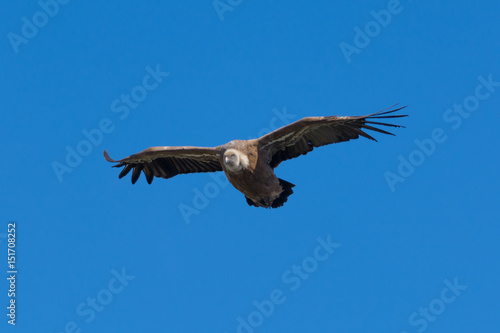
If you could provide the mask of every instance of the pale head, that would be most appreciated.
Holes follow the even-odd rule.
[[[223,162],[225,166],[229,171],[234,172],[238,172],[242,170],[243,168],[247,168],[248,166],[248,157],[243,153],[242,152],[232,148],[231,149],[227,149],[224,153],[223,158]]]

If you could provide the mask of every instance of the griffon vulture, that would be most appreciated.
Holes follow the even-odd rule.
[[[377,141],[363,130],[369,130],[385,134],[395,135],[375,126],[404,127],[397,125],[381,122],[381,119],[397,118],[408,116],[393,114],[405,107],[386,110],[364,116],[341,116],[307,117],[280,128],[257,139],[247,140],[234,140],[218,147],[194,147],[190,146],[176,147],[152,147],[120,160],[112,160],[105,149],[104,156],[107,161],[117,163],[114,167],[124,167],[118,178],[124,177],[133,169],[131,178],[133,185],[138,179],[142,171],[148,183],[152,182],[155,176],[167,179],[180,174],[223,171],[230,182],[234,187],[245,195],[247,203],[251,206],[270,208],[281,207],[292,193],[295,185],[278,178],[273,171],[281,162],[306,154],[315,148],[330,144],[348,141],[362,136],[371,140]]]

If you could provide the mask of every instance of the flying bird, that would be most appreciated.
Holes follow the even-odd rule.
[[[366,116],[341,116],[307,117],[273,131],[257,139],[247,140],[234,140],[217,147],[170,146],[160,147],[152,147],[120,160],[112,160],[105,149],[104,156],[107,161],[117,163],[114,167],[124,167],[118,178],[122,178],[132,171],[132,181],[134,185],[143,171],[149,185],[157,177],[168,179],[180,174],[223,171],[231,184],[238,190],[244,194],[248,205],[257,207],[274,208],[282,207],[292,193],[295,185],[275,176],[274,169],[282,162],[311,152],[314,148],[359,138],[360,136],[377,141],[363,130],[369,130],[385,134],[395,135],[376,126],[399,127],[403,126],[381,122],[387,119],[408,116],[393,114],[407,106],[396,108],[392,107]]]

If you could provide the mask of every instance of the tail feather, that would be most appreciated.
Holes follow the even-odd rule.
[[[245,196],[247,202],[249,206],[252,206],[259,207],[256,203],[249,198]]]
[[[273,208],[277,208],[283,206],[284,203],[287,202],[288,198],[293,192],[292,188],[296,186],[295,185],[284,180],[278,178],[280,186],[283,188],[283,191],[278,198],[274,200],[271,206]]]
[[[279,182],[280,185],[283,191],[281,193],[279,197],[274,200],[269,207],[269,203],[263,200],[259,203],[254,202],[253,200],[245,196],[248,205],[250,206],[270,208],[277,208],[283,206],[283,205],[287,200],[290,195],[294,193],[293,192],[292,188],[296,186],[295,185],[284,180],[278,178]]]

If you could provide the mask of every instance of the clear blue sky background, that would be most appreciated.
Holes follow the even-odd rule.
[[[340,1],[222,1],[218,13],[212,2],[71,2],[54,7],[53,2],[42,0],[50,17],[36,1],[4,3],[0,15],[1,99],[0,143],[2,155],[0,249],[1,332],[353,332],[492,332],[500,329],[499,244],[498,126],[500,106],[500,6],[499,2],[447,1]],[[375,134],[378,143],[363,139],[317,149],[309,155],[283,163],[276,171],[278,176],[297,185],[285,206],[276,210],[249,207],[240,192],[207,174],[185,175],[147,184],[143,176],[135,186],[102,158],[103,148],[118,159],[154,145],[219,145],[236,138],[245,139],[305,116],[369,114],[397,103],[408,105],[410,117],[396,121],[407,128],[394,130],[396,137]],[[9,220],[17,223],[17,327],[7,324],[6,235]],[[68,150],[81,150],[86,156],[66,162]],[[330,254],[318,244],[318,238],[337,244]],[[120,96],[133,93],[139,102],[128,107]],[[158,67],[161,72],[157,82],[146,76]],[[85,131],[94,134],[93,143],[86,143]],[[182,216],[181,208],[191,207],[192,215]],[[53,166],[64,166],[58,178]],[[35,20],[38,32],[28,27]]]

